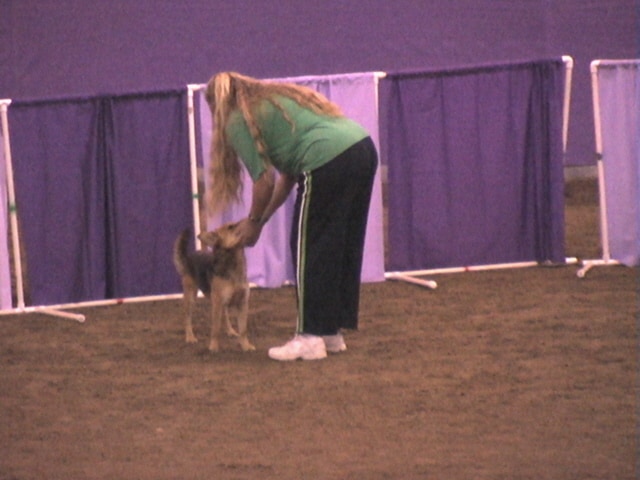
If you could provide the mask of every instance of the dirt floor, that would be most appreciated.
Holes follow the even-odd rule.
[[[196,346],[184,344],[178,300],[82,309],[88,320],[82,324],[37,313],[0,317],[0,479],[507,479],[636,479],[638,268],[596,267],[579,280],[576,265],[440,275],[436,291],[393,281],[362,285],[361,330],[345,334],[349,350],[317,362],[278,363],[268,359],[266,349],[290,338],[294,324],[293,288],[252,291],[250,332],[258,351],[244,354],[230,338],[217,355],[206,352],[207,305],[201,300],[196,326],[202,340]],[[567,255],[583,258],[599,258],[595,181],[573,181],[567,188]]]

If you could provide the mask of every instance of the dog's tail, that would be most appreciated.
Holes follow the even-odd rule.
[[[173,257],[173,261],[176,269],[179,275],[184,276],[187,272],[187,255],[190,229],[185,229],[177,238],[174,244]]]

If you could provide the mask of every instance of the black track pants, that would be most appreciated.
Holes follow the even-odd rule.
[[[325,165],[313,171],[300,175],[291,234],[291,246],[296,273],[297,287],[298,316],[297,333],[306,333],[318,335],[334,335],[341,328],[357,329],[358,323],[360,281],[366,226],[374,178],[377,166],[377,153],[371,138],[367,137],[354,145]]]

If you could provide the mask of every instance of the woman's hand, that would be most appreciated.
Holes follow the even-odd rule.
[[[260,236],[262,229],[262,223],[256,221],[248,218],[246,218],[240,221],[239,221],[235,229],[236,233],[238,236],[242,244],[245,246],[253,247],[257,242]]]
[[[253,185],[252,196],[252,205],[250,211],[249,217],[239,222],[236,230],[240,238],[243,245],[251,247],[257,243],[264,225],[273,214],[286,200],[289,194],[296,182],[296,177],[291,175],[281,173],[274,183],[275,171],[271,166]],[[254,218],[250,215],[261,216],[258,218]]]

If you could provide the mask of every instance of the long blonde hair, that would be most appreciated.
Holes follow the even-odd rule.
[[[295,127],[275,97],[280,96],[288,97],[302,106],[322,115],[333,116],[343,116],[338,106],[320,94],[309,88],[293,84],[259,80],[233,72],[222,72],[213,76],[209,81],[206,88],[206,99],[213,117],[213,125],[210,166],[208,176],[208,185],[206,203],[208,211],[212,213],[221,211],[231,203],[239,200],[242,185],[241,178],[241,165],[236,153],[226,139],[225,130],[230,113],[236,110],[240,112],[246,122],[259,154],[267,166],[271,163],[267,155],[267,149],[255,116],[256,106],[265,99],[270,102],[283,113],[285,119]]]

